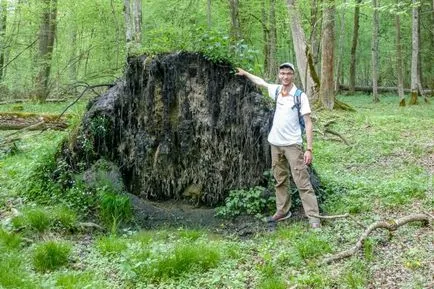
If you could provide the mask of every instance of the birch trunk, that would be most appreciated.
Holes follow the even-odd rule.
[[[373,10],[373,20],[372,43],[372,82],[373,92],[372,90],[373,98],[373,102],[379,102],[378,91],[378,51],[379,42],[378,38],[379,30],[379,19],[378,4],[377,0],[372,0],[374,12]]]
[[[135,52],[140,47],[141,43],[142,19],[142,0],[125,0],[124,4],[125,16],[125,26],[127,54],[128,55]]]
[[[55,35],[56,27],[57,5],[57,0],[44,0],[45,7],[42,13],[42,21],[40,26],[39,37],[39,70],[36,76],[35,81],[35,85],[34,98],[40,102],[44,102],[48,96],[49,92],[49,79],[51,68],[51,62],[53,50]]]
[[[400,18],[399,14],[396,14],[395,18],[396,38],[396,53],[397,77],[397,81],[398,95],[400,100],[399,105],[401,106],[405,106],[405,102],[403,72],[403,63],[402,52],[400,24]],[[398,4],[400,0],[397,0]]]
[[[409,104],[412,105],[417,104],[418,96],[418,63],[419,55],[418,57],[419,51],[419,32],[418,28],[419,16],[419,9],[417,5],[416,0],[411,0],[414,6],[412,10],[412,50],[411,73],[411,96]]]

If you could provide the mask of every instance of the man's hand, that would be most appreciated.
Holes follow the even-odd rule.
[[[306,150],[304,154],[304,162],[306,165],[310,165],[312,162],[313,157],[312,152],[311,150]]]
[[[246,71],[240,68],[236,68],[237,70],[237,72],[235,74],[239,76],[245,76],[246,75]]]

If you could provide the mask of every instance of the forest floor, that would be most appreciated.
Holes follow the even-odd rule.
[[[115,232],[95,219],[89,219],[79,211],[71,213],[56,206],[30,201],[23,193],[30,176],[38,165],[56,152],[58,145],[71,132],[47,130],[22,132],[12,146],[1,149],[0,157],[0,288],[434,288],[433,227],[420,222],[408,223],[395,231],[377,230],[371,233],[361,249],[353,256],[325,265],[319,264],[327,257],[353,246],[365,230],[351,219],[347,218],[324,221],[321,231],[311,231],[301,211],[291,218],[272,227],[256,216],[241,216],[230,220],[215,218],[215,210],[189,204],[169,202],[154,204],[175,216],[180,222],[169,224],[163,220],[152,228],[143,229],[133,224],[121,228]],[[335,119],[334,130],[345,136],[351,145],[345,145],[337,136],[315,133],[314,164],[330,194],[323,207],[329,215],[348,213],[365,227],[379,220],[391,220],[412,214],[426,212],[433,215],[434,132],[432,128],[434,117],[432,104],[398,108],[398,97],[382,96],[380,104],[372,104],[366,95],[340,98],[355,107],[358,112],[321,112],[315,115],[315,126],[321,130],[321,125]],[[39,105],[23,104],[24,111],[39,113],[58,113],[62,111],[62,104]],[[77,118],[72,123],[79,122],[85,102],[70,112]],[[64,263],[57,264],[55,260],[62,260],[62,252],[67,252]],[[0,106],[0,111],[10,111],[12,107]],[[0,132],[1,141],[9,132]]]

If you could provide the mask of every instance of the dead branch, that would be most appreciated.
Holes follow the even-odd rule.
[[[350,146],[349,142],[340,134],[328,128],[326,128],[324,132],[324,133],[328,133],[339,137],[347,146]]]
[[[104,84],[92,85],[85,84],[85,88],[81,93],[72,103],[67,106],[59,116],[59,118],[63,116],[63,114],[79,100],[80,100],[83,95],[89,90],[95,91],[94,90],[95,88],[102,87],[110,87],[114,85],[112,84]],[[83,86],[82,84],[81,86]]]
[[[364,224],[358,221],[358,220],[348,213],[345,214],[341,215],[338,215],[325,216],[317,215],[311,215],[309,216],[321,219],[332,219],[345,218],[349,218],[353,221],[360,226],[365,229],[367,228]]]
[[[375,222],[368,227],[363,233],[355,245],[349,249],[336,254],[328,258],[324,259],[321,263],[326,264],[348,257],[352,256],[362,248],[364,242],[372,231],[382,228],[390,231],[394,231],[398,228],[410,222],[422,221],[428,223],[432,218],[422,212],[421,214],[414,214],[407,216],[394,220],[384,220]]]

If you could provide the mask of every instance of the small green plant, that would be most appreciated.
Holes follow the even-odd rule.
[[[217,208],[216,212],[217,216],[224,217],[234,217],[240,215],[240,214],[257,215],[259,216],[263,212],[272,210],[275,205],[275,197],[266,194],[266,189],[262,187],[255,187],[248,190],[234,190],[230,191],[228,198],[226,198],[225,205]]]
[[[374,248],[375,242],[371,239],[369,238],[365,240],[363,244],[363,250],[364,256],[366,259],[366,260],[370,261],[373,259],[374,253]]]
[[[40,272],[52,271],[67,264],[68,260],[71,250],[71,246],[65,243],[61,243],[53,241],[48,241],[39,244],[35,247],[32,258],[34,268]]]
[[[204,232],[198,230],[194,230],[182,229],[178,232],[180,238],[187,239],[188,239],[192,241],[199,239],[200,237],[204,235]]]
[[[119,238],[113,235],[109,236],[100,238],[97,242],[97,247],[101,254],[108,256],[109,255],[113,256],[114,255],[119,254],[127,249],[127,243],[125,239]]]

